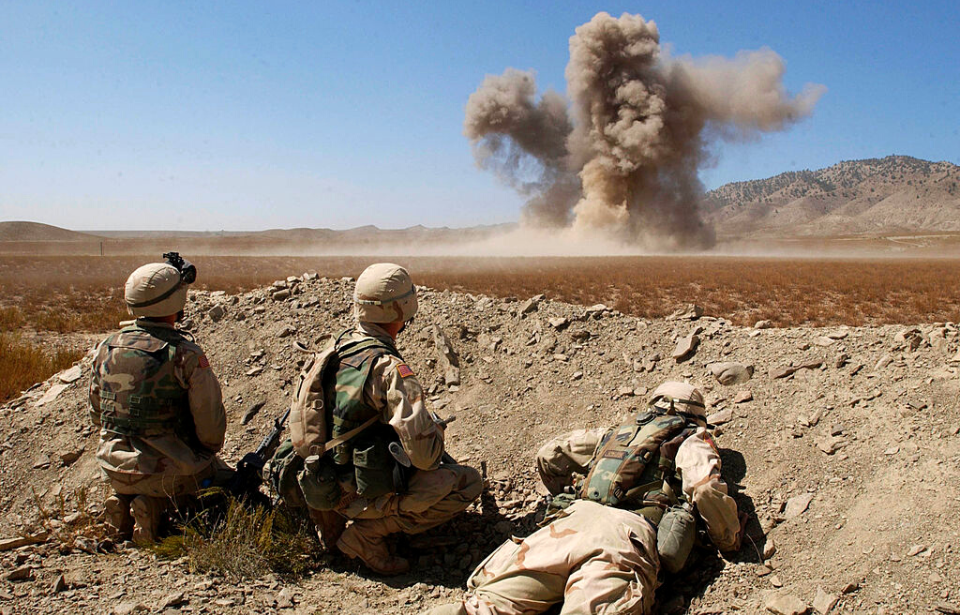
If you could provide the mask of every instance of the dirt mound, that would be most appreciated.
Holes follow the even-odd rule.
[[[650,321],[625,316],[600,305],[589,307],[532,299],[514,300],[423,289],[417,321],[400,339],[401,352],[423,382],[434,410],[459,417],[448,429],[448,448],[461,462],[487,467],[489,487],[481,502],[455,522],[398,545],[418,563],[413,572],[390,581],[359,573],[341,558],[327,558],[327,566],[298,581],[270,577],[237,583],[191,573],[185,561],[162,562],[147,552],[129,549],[105,556],[46,543],[0,554],[4,574],[23,579],[0,587],[2,612],[103,612],[170,605],[192,611],[259,612],[290,606],[302,612],[412,613],[459,596],[468,572],[507,535],[529,533],[542,502],[532,458],[540,442],[568,430],[616,424],[641,407],[646,394],[665,379],[689,379],[706,392],[730,484],[741,506],[754,515],[743,550],[732,561],[704,552],[691,571],[661,587],[661,602],[673,613],[763,612],[771,599],[790,596],[821,607],[838,600],[833,612],[926,613],[960,604],[960,531],[956,522],[960,490],[958,328],[952,323],[904,327],[801,329],[740,328],[692,309],[679,310],[672,319]],[[192,295],[187,322],[222,380],[230,421],[225,456],[232,462],[255,445],[289,401],[303,356],[291,347],[294,339],[316,346],[349,325],[352,282],[304,275],[238,296],[201,292]],[[69,523],[79,487],[89,488],[89,502],[99,503],[105,495],[94,457],[98,437],[89,421],[85,396],[90,361],[80,362],[81,378],[57,376],[0,409],[1,535],[15,536],[36,524],[38,504],[59,517],[54,503],[61,494],[68,503],[58,523]],[[436,344],[436,328],[441,329],[460,357],[460,384],[452,384]],[[268,403],[247,426],[240,423],[243,412],[261,398]]]
[[[101,238],[91,234],[73,231],[54,226],[41,223],[25,221],[9,221],[0,223],[0,242],[17,241],[93,241]]]

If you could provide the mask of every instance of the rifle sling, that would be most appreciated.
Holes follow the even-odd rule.
[[[336,447],[348,441],[358,435],[364,430],[374,424],[380,417],[380,415],[374,415],[364,423],[334,439],[330,440],[323,445],[319,453],[321,456]]]

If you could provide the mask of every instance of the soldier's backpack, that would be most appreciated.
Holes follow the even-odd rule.
[[[325,406],[326,402],[323,385],[324,374],[336,356],[335,344],[331,344],[328,348],[317,354],[303,366],[291,408],[289,423],[292,447],[303,460],[319,452],[327,440]]]

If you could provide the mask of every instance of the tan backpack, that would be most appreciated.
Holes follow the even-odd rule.
[[[328,348],[317,354],[303,366],[291,406],[289,427],[292,445],[299,456],[304,459],[314,454],[322,454],[324,444],[328,438],[326,423],[323,381],[326,368],[337,355],[335,345],[331,344]]]

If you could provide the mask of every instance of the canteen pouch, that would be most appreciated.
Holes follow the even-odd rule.
[[[373,499],[394,491],[394,467],[396,463],[388,449],[389,443],[385,438],[379,438],[375,436],[364,438],[354,446],[352,458],[355,474],[358,496],[368,499]]]
[[[668,572],[674,574],[680,571],[686,562],[694,544],[696,536],[696,521],[692,513],[685,508],[679,506],[668,509],[664,514],[657,528],[657,549],[662,567]]]
[[[341,500],[343,495],[342,489],[338,480],[334,464],[331,460],[325,457],[319,458],[312,456],[304,463],[303,467],[297,475],[297,481],[306,503],[311,509],[326,511],[335,509]]]

